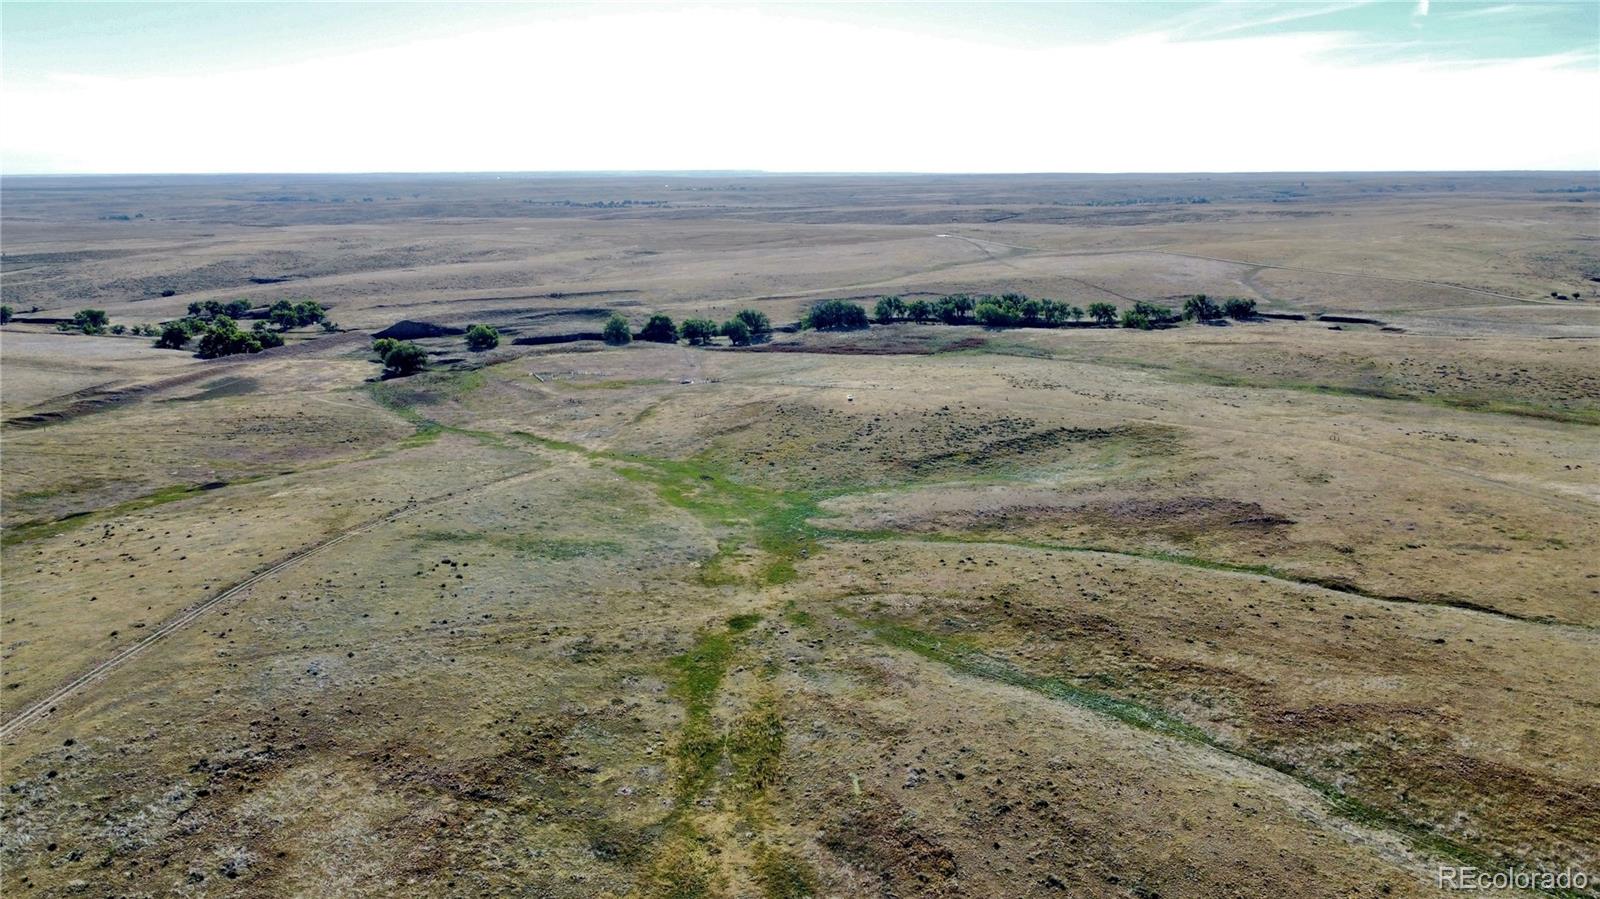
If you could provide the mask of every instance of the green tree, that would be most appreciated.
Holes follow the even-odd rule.
[[[626,319],[619,314],[613,314],[606,322],[602,332],[603,339],[608,344],[615,346],[626,345],[632,341],[632,335],[631,330]]]
[[[907,317],[916,322],[923,323],[933,321],[936,317],[935,311],[932,305],[924,300],[915,300],[907,306]]]
[[[408,375],[424,369],[427,363],[427,353],[421,346],[410,342],[396,342],[384,356],[384,363],[387,372],[397,376]]]
[[[1223,317],[1223,309],[1204,294],[1197,294],[1190,297],[1185,303],[1183,317],[1187,319],[1199,321],[1213,321]]]
[[[1117,310],[1114,305],[1104,302],[1096,302],[1090,304],[1087,309],[1088,314],[1098,325],[1105,326],[1114,325],[1117,319]]]
[[[729,338],[731,343],[736,346],[745,346],[750,345],[752,336],[748,326],[742,319],[734,318],[725,322],[721,327],[721,333]]]
[[[1148,314],[1137,308],[1124,311],[1121,321],[1122,328],[1132,328],[1146,330],[1152,330],[1155,325]]]
[[[1256,316],[1256,300],[1232,297],[1225,300],[1223,306],[1224,313],[1229,317],[1236,320],[1247,320]]]
[[[718,327],[715,322],[705,319],[688,319],[683,322],[681,330],[682,337],[692,345],[704,345],[717,335]]]
[[[678,329],[670,317],[660,312],[652,315],[639,333],[639,340],[662,343],[675,343],[678,339]]]
[[[173,349],[181,349],[189,340],[191,336],[187,328],[177,322],[169,322],[164,327],[155,344],[156,348]]]
[[[746,308],[736,313],[735,318],[743,322],[750,331],[752,342],[766,341],[770,336],[772,328],[769,318],[765,313],[755,309]]]
[[[239,329],[233,319],[226,316],[218,316],[205,326],[205,330],[199,335],[197,355],[206,359],[230,355],[260,352],[263,348],[262,337],[258,334],[247,333]],[[277,338],[277,345],[281,345],[281,338]]]
[[[806,318],[806,326],[820,330],[849,330],[869,327],[866,310],[857,304],[842,300],[834,299],[821,302],[812,307]]]
[[[1149,321],[1153,325],[1161,325],[1168,324],[1178,321],[1181,316],[1168,307],[1144,301],[1137,301],[1134,306],[1134,310]]]
[[[83,309],[74,314],[70,329],[78,330],[85,334],[94,335],[103,334],[109,323],[109,318],[106,310],[94,309]]]
[[[379,338],[373,341],[372,350],[379,359],[383,360],[392,349],[399,345],[400,341],[390,338]]]
[[[976,301],[971,297],[965,294],[953,294],[939,299],[934,310],[938,318],[945,323],[954,325],[963,324],[971,312],[975,309]]]
[[[483,324],[474,324],[467,329],[465,340],[469,350],[480,352],[492,349],[498,346],[500,339],[499,332],[494,327]]]
[[[254,326],[250,335],[259,345],[260,349],[265,349],[284,346],[284,339],[278,333],[268,330],[265,322],[257,321]]]
[[[13,308],[10,304],[0,305],[0,324],[5,324],[10,322],[15,314]]]
[[[875,303],[874,318],[880,323],[889,323],[905,317],[907,310],[907,306],[899,296],[886,296],[881,298]]]
[[[975,311],[975,316],[978,323],[986,327],[996,328],[1016,326],[1020,320],[1020,316],[1001,303],[985,301],[978,304]]]
[[[319,303],[312,301],[304,301],[297,303],[291,303],[287,300],[280,300],[273,304],[268,310],[268,320],[280,330],[287,330],[298,327],[304,327],[325,320],[325,310]]]

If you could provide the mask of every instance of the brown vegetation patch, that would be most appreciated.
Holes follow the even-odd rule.
[[[834,813],[822,826],[821,844],[839,856],[878,875],[881,882],[880,895],[884,897],[954,895],[958,868],[953,852],[911,824],[904,807],[897,802],[872,790],[854,798],[836,790],[827,805]]]

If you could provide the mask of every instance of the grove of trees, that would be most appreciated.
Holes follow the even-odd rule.
[[[259,322],[254,330],[247,332],[239,329],[231,317],[219,316],[204,325],[198,336],[197,356],[208,359],[243,353],[256,353],[265,349],[283,345],[282,336],[268,330]]]
[[[94,309],[83,309],[76,312],[71,320],[58,324],[58,330],[65,331],[76,331],[88,335],[99,335],[105,333],[109,324],[109,318],[106,310]]]
[[[865,309],[857,304],[842,300],[835,299],[822,301],[813,306],[804,319],[803,327],[821,330],[851,330],[869,327],[868,317]]]
[[[303,327],[326,321],[326,310],[318,302],[306,301],[291,303],[287,300],[279,300],[268,309],[268,320],[281,331],[286,331],[296,327]]]

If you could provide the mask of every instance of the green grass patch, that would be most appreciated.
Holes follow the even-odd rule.
[[[875,622],[868,625],[875,636],[882,642],[912,651],[926,658],[941,662],[963,672],[1032,690],[1111,717],[1135,727],[1210,745],[1211,740],[1204,732],[1179,719],[1143,705],[1077,686],[1059,679],[1034,676],[988,655],[967,641],[930,635],[912,628],[888,622]]]
[[[765,899],[807,899],[820,895],[821,889],[818,879],[809,866],[797,856],[783,849],[763,844],[757,848],[753,873]]]
[[[581,454],[593,458],[601,458],[603,454],[589,449],[579,444],[546,438],[523,431],[512,431],[511,436],[544,448],[564,452]]]
[[[814,549],[820,533],[808,521],[819,512],[817,503],[823,494],[760,487],[734,481],[704,460],[671,460],[598,450],[517,430],[511,436],[547,449],[579,454],[597,461],[612,463],[615,471],[625,479],[648,486],[667,504],[691,513],[709,525],[750,534],[750,542],[765,555],[755,580],[761,585],[770,586],[791,582],[797,575],[795,564]],[[733,540],[721,540],[716,554],[702,566],[701,581],[710,586],[738,583],[728,564],[737,554],[741,544]]]
[[[728,753],[733,765],[735,782],[739,788],[750,794],[760,794],[777,781],[784,743],[785,728],[775,700],[770,697],[764,697],[734,724],[728,737]]]
[[[756,625],[762,618],[761,614],[753,613],[747,613],[733,616],[727,619],[727,624],[730,630],[735,633],[739,633],[748,630]]]
[[[818,511],[815,498],[799,491],[783,491],[737,483],[697,461],[660,460],[621,455],[608,457],[628,464],[617,467],[618,474],[633,481],[650,485],[667,504],[690,512],[710,524],[749,531],[752,542],[765,556],[756,578],[761,585],[775,585],[790,582],[796,577],[795,563],[815,547],[818,534],[808,521]]]
[[[480,368],[467,371],[426,373],[402,379],[374,382],[366,386],[369,395],[380,405],[413,425],[416,432],[400,442],[401,448],[412,448],[430,443],[446,432],[467,436],[487,445],[504,446],[500,435],[491,432],[454,427],[424,415],[416,409],[417,405],[429,405],[460,398],[485,384],[485,376]]]
[[[689,826],[683,824],[666,840],[661,843],[652,862],[644,884],[647,895],[653,899],[704,899],[720,895],[717,870],[702,837]]]
[[[701,636],[689,652],[673,658],[669,663],[673,673],[671,691],[685,706],[685,721],[675,755],[679,767],[677,789],[680,805],[687,803],[709,784],[723,750],[724,740],[714,729],[711,713],[717,691],[725,674],[733,652],[732,641],[728,633],[710,632]]]
[[[790,600],[785,604],[783,616],[784,620],[796,626],[809,627],[814,621],[814,617],[810,612],[798,608],[794,601]]]

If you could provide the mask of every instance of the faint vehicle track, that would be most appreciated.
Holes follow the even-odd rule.
[[[8,741],[29,725],[53,713],[59,704],[106,677],[120,667],[143,653],[157,642],[200,618],[221,604],[247,591],[252,587],[288,569],[345,541],[457,496],[504,484],[546,470],[546,468],[523,471],[468,487],[405,503],[400,508],[338,533],[286,558],[167,620],[148,635],[101,662],[15,715],[0,725],[0,741]]]

